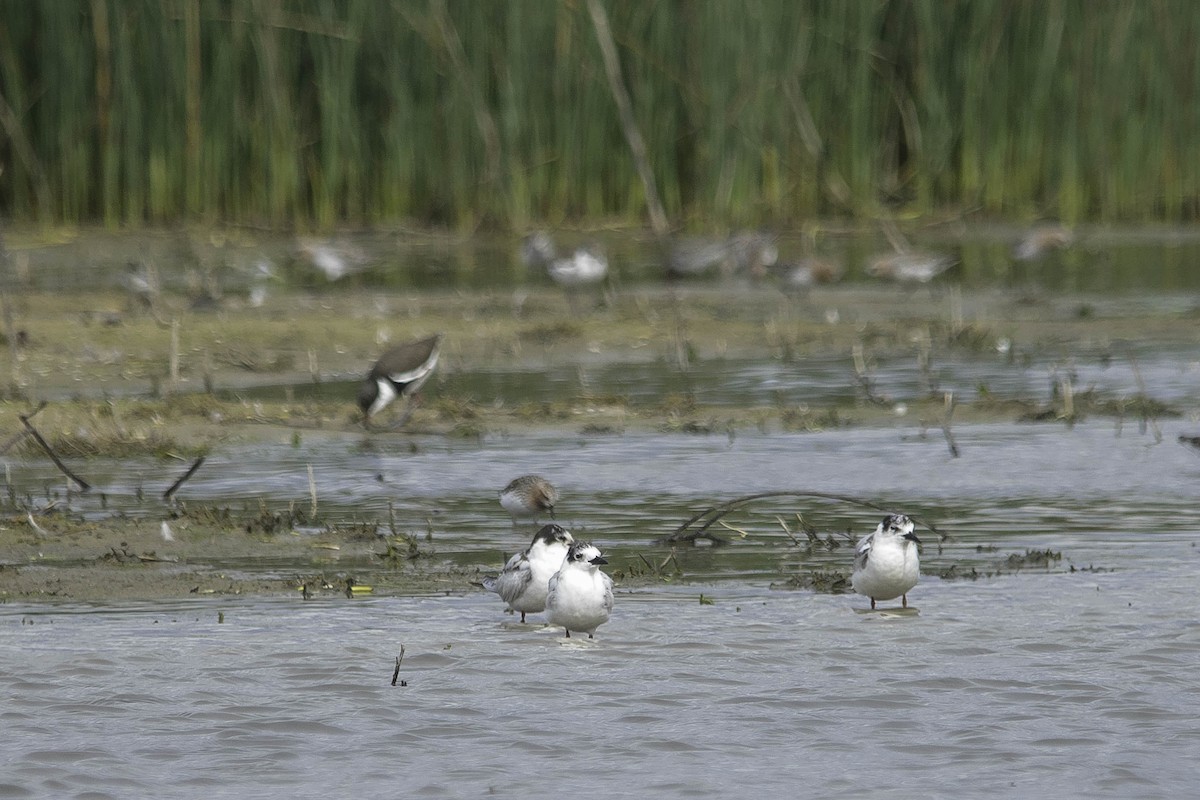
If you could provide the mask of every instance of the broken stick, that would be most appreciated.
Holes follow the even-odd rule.
[[[170,501],[175,492],[193,475],[206,460],[206,456],[199,456],[193,463],[185,473],[180,477],[163,493],[162,498],[165,501]]]
[[[32,414],[28,415],[18,415],[28,432],[45,452],[64,475],[76,483],[80,488],[81,492],[86,492],[90,490],[90,484],[70,470],[61,460],[50,446],[29,421]]]

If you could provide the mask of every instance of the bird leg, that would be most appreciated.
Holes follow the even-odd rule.
[[[416,400],[416,395],[407,395],[404,399],[404,407],[401,413],[400,419],[392,424],[386,429],[389,431],[396,431],[403,427],[408,421],[415,409],[419,404]]]
[[[570,633],[569,629],[565,629],[565,634],[566,638],[570,638]]]
[[[875,598],[871,597],[871,610],[875,610],[876,606],[876,602]]]
[[[905,593],[903,596],[902,594],[902,606],[903,608],[907,608],[907,597]]]
[[[521,613],[521,617],[520,621],[523,625],[526,621],[526,612],[522,611]]]

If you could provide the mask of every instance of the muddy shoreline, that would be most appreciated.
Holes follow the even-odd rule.
[[[357,379],[386,344],[438,331],[446,336],[439,376],[480,368],[654,362],[679,371],[710,359],[775,359],[795,363],[800,376],[806,356],[845,357],[848,384],[867,377],[851,369],[856,351],[868,363],[881,355],[915,356],[923,346],[933,359],[953,351],[995,358],[1001,347],[1014,359],[1041,352],[1123,355],[1123,342],[1192,345],[1197,337],[1195,308],[1165,308],[1141,297],[1050,297],[1027,291],[909,291],[882,285],[834,286],[797,298],[767,286],[647,286],[588,298],[584,312],[572,314],[561,292],[546,285],[509,292],[386,293],[361,287],[320,294],[302,290],[276,292],[259,308],[229,298],[214,310],[192,311],[184,297],[165,297],[153,311],[132,307],[121,292],[21,292],[13,298],[20,343],[2,350],[8,393],[0,408],[0,434],[21,432],[21,416],[47,401],[32,423],[63,458],[84,465],[91,456],[162,458],[164,476],[178,476],[195,457],[246,442],[285,442],[298,435],[372,441],[359,425],[352,399],[254,401],[238,395],[250,386]],[[80,520],[67,513],[28,508],[22,498],[11,495],[0,510],[0,600],[110,602],[224,594],[353,597],[357,593],[408,594],[472,591],[479,571],[433,558],[397,556],[379,536],[330,529],[313,537],[266,530],[240,518],[218,519],[165,508],[161,518]],[[499,406],[482,397],[449,395],[435,378],[405,432],[379,434],[374,440],[398,447],[412,434],[453,437],[514,436],[549,428],[601,435],[651,431],[696,435],[897,424],[897,405],[863,381],[855,401],[834,406],[705,407],[686,395],[640,404],[607,387],[519,406]],[[1190,413],[1147,398],[1090,396],[1082,386],[1069,403],[1050,397],[994,397],[953,406],[952,426],[1007,420],[1064,424],[1085,416],[1157,417]],[[938,436],[946,419],[946,397],[904,398],[903,422]],[[12,469],[47,456],[26,436],[4,454]],[[261,566],[267,560],[297,565],[286,572]]]

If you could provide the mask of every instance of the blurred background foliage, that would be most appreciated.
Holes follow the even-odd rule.
[[[521,229],[533,223],[645,222],[646,202],[616,111],[584,0],[0,0],[0,214],[17,220],[122,225],[192,220],[317,229],[403,221],[460,228]],[[1200,4],[1185,0],[760,0],[605,0],[626,83],[665,208],[676,226],[797,225],[807,217],[974,212],[1008,218],[1057,217],[1065,221],[1191,221],[1200,215]]]

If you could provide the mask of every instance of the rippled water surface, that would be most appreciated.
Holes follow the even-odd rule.
[[[491,598],[480,596],[378,599],[359,602],[209,601],[116,609],[0,607],[0,684],[4,692],[1,797],[236,797],[340,791],[362,796],[543,796],[571,789],[590,796],[642,797],[839,795],[1179,797],[1194,787],[1200,704],[1194,673],[1200,632],[1191,609],[1196,581],[1195,561],[1176,567],[1096,575],[1016,576],[982,584],[932,583],[919,589],[919,614],[863,614],[856,598],[738,586],[711,588],[714,605],[700,605],[692,592],[660,591],[618,595],[616,616],[592,641],[564,640],[553,630],[503,623]],[[403,644],[402,686],[390,686],[395,657]]]
[[[1178,338],[1158,343],[1101,342],[1023,359],[992,350],[939,357],[932,377],[901,357],[880,357],[872,374],[899,406],[937,387],[969,401],[983,396],[1048,398],[1060,375],[1113,399],[1146,395],[1175,405],[1184,416],[1142,420],[1093,417],[1075,425],[998,423],[954,427],[961,457],[952,458],[939,427],[902,412],[884,426],[795,433],[723,427],[721,406],[834,404],[856,396],[849,359],[702,361],[685,374],[658,363],[443,372],[443,390],[485,404],[520,404],[555,395],[622,394],[635,405],[685,393],[716,411],[708,433],[587,433],[584,418],[535,434],[493,431],[477,439],[306,430],[272,443],[219,447],[177,496],[182,502],[277,507],[310,502],[310,467],[324,519],[385,524],[389,511],[434,562],[492,571],[529,539],[530,527],[514,528],[496,502],[496,490],[525,471],[551,475],[562,493],[558,521],[603,547],[615,571],[637,571],[672,554],[658,540],[707,505],[754,492],[800,490],[863,498],[936,524],[949,538],[922,529],[924,578],[909,595],[913,610],[870,613],[863,597],[790,588],[796,574],[848,570],[848,532],[867,534],[880,515],[858,505],[810,497],[766,498],[726,517],[725,546],[679,547],[662,579],[619,585],[614,616],[590,642],[511,620],[495,597],[462,580],[442,596],[275,599],[226,597],[115,606],[0,603],[0,797],[500,796],[735,797],[1183,797],[1194,793],[1200,733],[1199,529],[1195,503],[1200,454],[1176,439],[1196,432],[1197,361],[1184,314]],[[29,458],[11,469],[12,489],[39,506],[55,502],[92,519],[116,513],[157,520],[166,512],[155,498],[187,464],[93,458],[80,467],[97,491],[65,498],[54,466]],[[1106,245],[1106,259],[1064,253],[1050,286],[1114,293],[1136,285],[1161,291],[1175,310],[1191,309],[1198,241],[1193,237]],[[485,275],[476,261],[441,252],[421,280],[507,286],[522,279],[513,269]],[[982,282],[1007,260],[1006,241],[963,246],[962,283]],[[302,566],[279,562],[214,564],[221,569],[292,575]],[[799,532],[799,514],[834,545],[811,544]],[[1017,287],[1027,278],[1015,267],[997,282]],[[379,564],[344,560],[334,567],[359,572]],[[400,648],[404,686],[390,684]]]
[[[690,549],[678,555],[692,585],[619,590],[615,613],[593,641],[565,640],[555,630],[513,624],[494,597],[465,584],[445,596],[323,600],[219,599],[108,607],[0,605],[0,688],[3,692],[0,796],[229,797],[338,790],[365,796],[541,796],[568,789],[594,796],[734,796],[752,787],[762,796],[1021,795],[1177,797],[1191,790],[1200,735],[1200,692],[1194,675],[1200,635],[1193,602],[1200,569],[1192,494],[1200,459],[1172,440],[1185,423],[1167,423],[1163,442],[1108,421],[1078,425],[985,425],[960,430],[961,459],[950,459],[943,441],[906,427],[791,435],[503,438],[474,442],[423,441],[417,452],[362,454],[350,444],[252,449],[213,464],[188,485],[194,495],[235,497],[250,472],[278,476],[245,497],[304,495],[310,462],[327,498],[358,514],[382,513],[391,500],[403,519],[433,518],[438,552],[464,563],[495,566],[529,534],[512,530],[492,497],[516,467],[534,464],[557,476],[564,493],[560,520],[602,544],[617,566],[634,564],[656,538],[712,499],[771,488],[803,488],[872,497],[935,520],[953,536],[941,546],[926,532],[925,579],[910,595],[915,613],[866,613],[863,598],[773,587],[801,567],[846,567],[848,549],[812,552],[789,540],[775,520],[802,511],[825,526],[868,530],[876,516],[860,509],[800,499],[766,501],[731,519],[749,535],[725,547]],[[1063,552],[1062,562],[972,581],[938,579],[940,566],[1050,548]],[[389,684],[402,645],[404,687]],[[108,490],[129,493],[128,477],[114,476]]]

